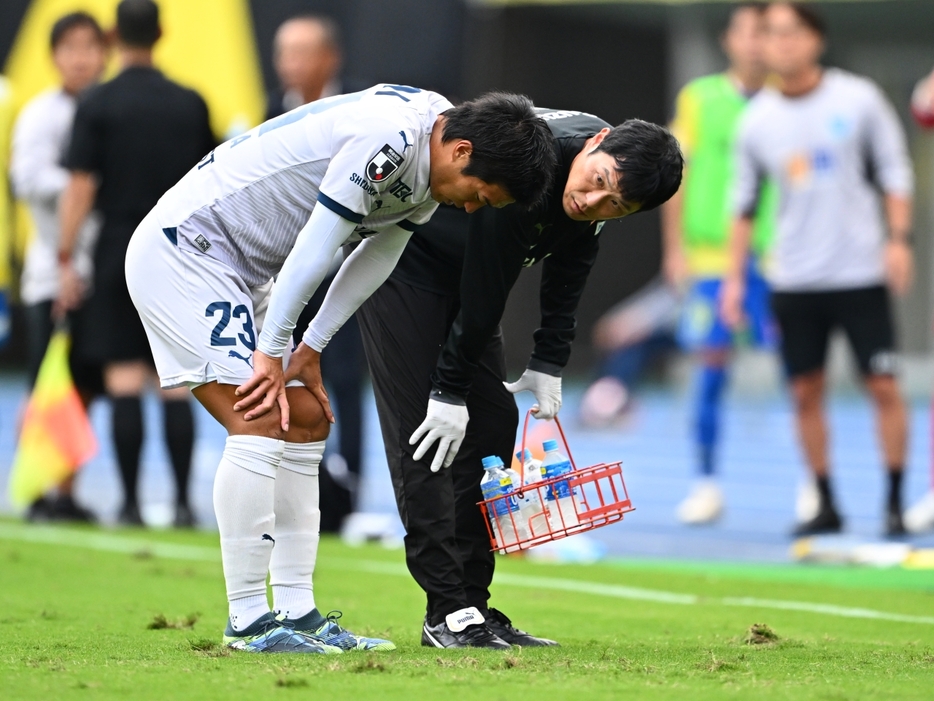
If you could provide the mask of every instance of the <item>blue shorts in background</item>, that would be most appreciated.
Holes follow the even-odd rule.
[[[770,293],[768,285],[754,265],[747,266],[746,287],[746,297],[744,303],[745,319],[744,326],[734,332],[727,327],[719,314],[719,298],[723,280],[719,278],[702,278],[695,281],[687,296],[679,324],[677,338],[683,348],[690,351],[727,348],[736,344],[756,347],[771,348],[777,345],[777,327],[770,311]]]

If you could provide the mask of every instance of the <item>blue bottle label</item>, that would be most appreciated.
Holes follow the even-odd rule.
[[[518,512],[520,508],[518,498],[512,493],[513,489],[512,482],[507,475],[499,480],[493,480],[486,482],[481,485],[483,494],[485,500],[495,499],[487,505],[492,514],[499,517],[506,516],[511,512]]]
[[[559,481],[549,486],[547,490],[546,499],[552,501],[572,496],[574,492],[570,485],[567,481]],[[565,460],[559,463],[555,463],[545,466],[545,479],[552,479],[569,473],[573,471],[570,461]]]

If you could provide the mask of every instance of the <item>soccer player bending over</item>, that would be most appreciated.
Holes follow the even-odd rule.
[[[535,205],[551,183],[554,157],[551,133],[525,97],[494,93],[455,108],[441,95],[405,86],[379,85],[364,91],[314,102],[261,125],[213,150],[161,199],[133,235],[126,258],[127,285],[148,334],[162,387],[186,386],[229,433],[215,479],[214,503],[219,529],[230,616],[224,639],[231,648],[257,652],[333,653],[351,649],[394,649],[392,642],[356,636],[320,614],[314,602],[312,579],[319,536],[318,470],[332,417],[320,377],[318,357],[329,339],[310,328],[285,365],[283,361],[298,315],[325,275],[336,252],[343,244],[364,240],[347,259],[329,291],[331,330],[336,330],[389,275],[414,229],[428,221],[440,201],[474,212],[484,206]],[[267,571],[272,585],[274,605],[271,612],[266,595]]]

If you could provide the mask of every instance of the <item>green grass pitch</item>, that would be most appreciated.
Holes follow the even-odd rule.
[[[732,566],[660,562],[609,562],[591,566],[543,565],[512,558],[500,559],[492,604],[509,613],[519,626],[562,641],[562,648],[500,652],[424,649],[418,643],[424,599],[404,568],[402,553],[373,546],[350,548],[328,538],[321,542],[315,592],[320,609],[341,609],[349,629],[393,638],[400,648],[390,653],[350,653],[336,657],[231,654],[217,644],[227,615],[216,534],[35,528],[0,520],[0,699],[296,699],[300,698],[442,700],[663,699],[934,699],[934,573],[820,568]],[[749,641],[752,624],[768,625],[760,643]]]

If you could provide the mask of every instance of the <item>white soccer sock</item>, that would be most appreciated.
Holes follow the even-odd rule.
[[[266,594],[266,577],[273,545],[275,485],[275,476],[284,451],[284,441],[265,437],[235,435],[228,437],[215,479],[213,495],[214,507],[220,533],[223,566],[230,609],[231,624],[236,631],[244,629],[269,610]]]
[[[312,579],[319,541],[320,520],[318,474],[326,441],[305,444],[286,443],[275,482],[275,542],[270,563],[270,581],[273,593],[273,609],[291,619],[303,617],[315,608]]]

